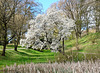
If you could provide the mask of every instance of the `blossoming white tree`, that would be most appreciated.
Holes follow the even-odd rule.
[[[50,8],[46,11],[48,12],[45,14],[40,15],[40,14],[37,16],[35,20],[31,20],[30,22],[31,26],[30,24],[30,30],[29,28],[26,36],[26,40],[25,38],[24,43],[22,43],[23,41],[24,40],[19,41],[22,42],[20,43],[26,45],[28,47],[32,46],[30,47],[37,49],[39,49],[37,48],[41,49],[45,48],[58,49],[61,45],[60,41],[63,40],[63,50],[64,48],[64,38],[66,38],[69,34],[70,36],[70,33],[73,26],[74,28],[74,22],[75,24],[74,20],[70,19],[66,17],[64,12],[61,10],[59,10],[55,8]]]

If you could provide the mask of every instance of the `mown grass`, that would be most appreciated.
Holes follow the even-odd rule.
[[[19,51],[17,52],[13,50],[6,50],[6,56],[5,57],[1,56],[0,57],[0,69],[2,69],[4,65],[4,68],[7,64],[9,66],[15,64],[13,63],[19,64],[23,64],[32,62],[35,63],[45,63],[50,61],[54,61],[55,59],[54,54],[56,53],[49,51],[51,50],[46,50],[42,52],[41,52],[31,49],[26,50],[28,49],[19,49],[21,50],[17,50]],[[1,55],[1,50],[0,53]]]

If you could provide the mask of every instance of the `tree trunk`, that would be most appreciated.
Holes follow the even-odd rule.
[[[78,43],[78,33],[76,31],[76,46],[77,50],[79,50]]]
[[[79,36],[81,39],[81,36],[82,32],[80,30],[79,32]]]
[[[99,25],[97,23],[96,28],[96,32],[99,32]]]
[[[79,34],[80,39],[81,37],[82,31],[81,30],[82,26],[80,25],[83,23],[80,23],[79,26],[79,32],[78,30]]]
[[[64,56],[64,39],[63,37],[62,41],[63,53]]]
[[[96,32],[99,32],[99,25],[97,17],[96,16],[95,22],[96,20]]]
[[[6,47],[7,43],[7,28],[6,28],[5,29],[4,38],[3,49],[2,56],[5,56]],[[5,28],[6,26],[6,25],[5,23]]]
[[[86,25],[86,30],[87,36],[89,31],[88,24],[88,22]]]
[[[18,45],[15,45],[14,50],[17,51],[17,49]]]
[[[6,43],[5,45],[4,43],[3,48],[2,56],[5,56],[6,47]]]
[[[15,46],[14,50],[17,51],[18,51],[17,48],[19,43],[20,37],[18,37],[18,38],[14,45],[15,45]]]

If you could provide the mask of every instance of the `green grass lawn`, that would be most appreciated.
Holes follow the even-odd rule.
[[[80,52],[91,53],[100,53],[100,33],[91,33],[88,35],[84,36],[81,38],[79,38],[79,48],[80,50],[76,52]],[[75,48],[75,39],[73,40],[69,40],[65,41],[65,50],[69,50],[70,49]],[[94,42],[94,43],[93,44],[93,42]]]
[[[14,63],[19,64],[23,64],[32,62],[37,63],[45,63],[51,61],[55,61],[55,59],[55,58],[57,55],[56,53],[52,52],[49,50],[45,50],[42,52],[30,49],[26,50],[28,49],[19,49],[20,48],[24,48],[19,45],[18,47],[18,52],[17,52],[13,50],[6,50],[6,56],[4,57],[0,55],[0,70],[1,69],[7,65],[10,66],[8,65],[13,65]],[[79,39],[79,49],[80,49],[79,51],[75,50],[73,50],[73,54],[74,52],[73,56],[75,60],[76,61],[80,61],[84,59],[91,59],[91,56],[94,60],[96,56],[97,57],[100,58],[99,54],[100,52],[100,33],[90,33],[89,35],[83,36],[83,37]],[[65,41],[65,51],[71,49],[75,47],[75,38],[74,40],[70,40],[69,42],[69,40]],[[64,61],[70,60],[73,58],[71,57],[69,57],[69,58],[65,56],[63,58],[63,55],[58,53],[59,54],[57,58],[56,59],[58,59]],[[7,45],[7,49],[14,49],[14,45]],[[86,54],[86,58],[84,58],[84,54],[82,54],[83,52],[85,53],[95,53],[98,55],[90,54]],[[68,55],[70,56],[71,54],[70,52],[65,52],[67,56]],[[0,54],[2,53],[2,50],[0,50]],[[0,46],[0,49],[2,49],[2,46]],[[82,52],[82,53],[78,54],[78,52]]]
[[[26,50],[28,49],[19,49],[21,50],[17,50],[19,51],[17,52],[13,50],[6,50],[6,56],[4,57],[0,55],[0,68],[1,69],[2,69],[4,65],[5,68],[6,65],[10,66],[8,65],[13,65],[14,63],[19,64],[23,64],[32,62],[35,63],[45,63],[50,61],[54,61],[55,59],[55,55],[54,57],[55,53],[50,51],[51,50],[45,50],[42,52],[41,52],[31,49]],[[1,54],[2,51],[0,51],[0,54]]]
[[[100,59],[100,33],[89,33],[89,35],[86,35],[81,38],[79,38],[79,49],[81,50],[77,50],[75,46],[76,42],[75,44],[75,39],[73,40],[66,40],[65,43],[65,55],[64,55],[60,53],[57,54],[56,58],[57,62],[61,62],[72,61],[72,60],[76,62],[79,61],[87,60],[85,61],[91,60],[95,60],[93,61]],[[71,50],[72,49],[74,50]]]
[[[14,45],[12,44],[8,44],[6,47],[6,49],[14,49]],[[18,48],[24,48],[26,47],[22,47],[21,45],[18,45]],[[3,49],[3,47],[4,46],[0,45],[0,49]]]

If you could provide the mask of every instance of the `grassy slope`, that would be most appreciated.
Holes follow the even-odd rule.
[[[83,36],[83,37],[79,39],[79,49],[81,50],[76,50],[75,43],[76,45],[75,40],[76,39],[72,40],[69,40],[65,41],[65,55],[64,55],[60,53],[58,53],[55,57],[57,62],[61,62],[72,61],[76,61],[74,62],[81,61],[86,60],[86,61],[90,60],[94,60],[94,61],[98,59],[100,59],[100,33],[90,33],[89,35]],[[72,48],[73,51],[71,51]],[[93,42],[95,43],[92,43]]]
[[[11,65],[15,63],[18,64],[31,63],[29,62],[40,63],[49,62],[49,60],[52,60],[53,62],[54,58],[54,54],[56,53],[50,52],[50,50],[45,50],[44,52],[40,52],[35,50],[29,49],[30,50],[25,49],[22,49],[18,50],[18,52],[16,52],[12,50],[6,50],[6,56],[4,57],[3,58],[0,54],[0,69],[1,69],[4,67],[2,66]],[[0,53],[1,55],[1,50]]]
[[[100,33],[90,33],[90,34],[83,37],[79,39],[79,46],[80,50],[78,52],[92,53],[100,53]],[[66,50],[70,49],[75,48],[75,40],[70,40],[72,41],[65,41],[66,49],[65,47]],[[93,42],[95,43],[92,43]]]

